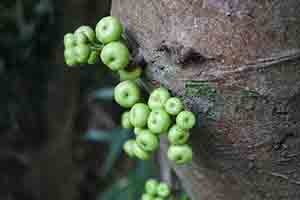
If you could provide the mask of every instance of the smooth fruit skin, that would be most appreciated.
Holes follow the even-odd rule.
[[[95,64],[98,60],[98,52],[96,51],[92,51],[90,54],[90,55],[87,62],[89,64]]]
[[[166,111],[167,112],[171,115],[176,115],[180,113],[183,109],[183,105],[181,100],[177,97],[172,97],[168,99],[165,104],[164,107]]]
[[[127,48],[123,43],[119,42],[112,42],[107,44],[103,47],[103,48],[100,55],[102,62],[106,65],[112,70],[114,71],[123,69],[128,65],[129,61],[129,51]]]
[[[134,130],[134,132],[136,136],[142,133],[143,130],[147,130],[146,129],[135,127]]]
[[[146,192],[147,193],[154,196],[157,194],[157,188],[159,184],[159,182],[154,179],[150,179],[146,182],[145,186],[145,190]]]
[[[94,31],[90,26],[84,25],[82,26],[80,26],[75,32],[75,34],[79,33],[83,33],[88,39],[91,42],[95,42],[96,36]]]
[[[159,140],[158,139],[155,135],[150,133],[143,132],[137,136],[136,141],[137,143],[143,150],[151,152],[158,148],[159,144]]]
[[[160,183],[157,187],[157,195],[164,198],[170,195],[170,190],[169,186],[165,183]]]
[[[118,71],[120,78],[120,80],[134,80],[140,77],[142,72],[142,68],[138,66],[136,67],[132,70],[123,69]]]
[[[130,121],[130,113],[131,112],[127,111],[123,113],[121,117],[121,124],[123,128],[132,128],[133,126]]]
[[[168,139],[170,143],[174,145],[185,144],[188,140],[189,136],[189,132],[185,129],[183,129],[177,125],[174,125],[169,129],[168,134]]]
[[[140,100],[140,90],[136,83],[132,81],[125,81],[121,82],[115,87],[114,92],[114,98],[117,103],[122,106],[126,108],[130,108],[131,107]]]
[[[163,108],[166,101],[170,98],[170,94],[168,90],[165,88],[161,87],[156,89],[150,94],[148,102],[149,107],[154,110],[154,109]]]
[[[171,145],[168,150],[167,155],[169,160],[173,161],[177,164],[184,164],[192,160],[193,154],[191,147],[188,145]]]
[[[66,64],[70,66],[74,66],[74,65],[78,64],[77,59],[77,57],[76,52],[74,48],[66,48],[64,51],[64,55]]]
[[[165,200],[165,198],[159,197],[155,197],[154,200]]]
[[[148,160],[150,158],[150,154],[146,151],[145,151],[135,142],[133,145],[133,152],[136,157],[142,160]]]
[[[131,124],[135,127],[144,128],[142,127],[146,126],[149,114],[150,114],[150,110],[148,106],[146,104],[142,103],[137,103],[131,108],[130,113],[130,120]]]
[[[152,195],[145,193],[144,195],[143,193],[141,200],[154,200],[155,199]]]
[[[147,125],[148,125],[149,130],[153,132],[153,133],[160,134],[165,133],[168,129],[171,123],[171,119],[168,113],[163,109],[156,109],[151,112],[149,116]]]
[[[123,146],[123,150],[131,157],[134,157],[135,156],[134,149],[135,141],[133,140],[129,140],[125,142]]]
[[[70,48],[76,46],[76,40],[73,34],[72,33],[68,33],[64,35],[64,44],[65,48]]]
[[[80,44],[79,45],[75,47],[75,49],[77,57],[77,61],[80,63],[86,63],[89,57],[91,51],[88,45]]]
[[[83,44],[87,44],[89,40],[87,36],[83,33],[81,32],[76,32],[78,33],[74,33],[74,36],[76,41],[76,45]]]
[[[123,28],[121,23],[118,18],[117,18],[113,16],[108,16],[103,18],[97,23],[96,28],[96,36],[99,41],[104,44],[106,44],[113,41],[117,41],[121,39],[121,35],[123,31]]]
[[[195,116],[192,112],[188,111],[183,111],[179,113],[176,118],[176,124],[182,128],[185,129],[190,129],[195,126],[196,120]]]

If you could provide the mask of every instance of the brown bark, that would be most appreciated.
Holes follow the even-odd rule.
[[[145,81],[161,84],[171,89],[173,93],[182,97],[187,106],[198,115],[198,128],[193,130],[191,141],[195,155],[193,164],[179,167],[172,165],[184,186],[194,200],[247,200],[251,199],[266,200],[277,200],[282,199],[295,200],[300,198],[300,172],[299,168],[300,156],[300,105],[300,1],[296,0],[253,1],[229,0],[138,0],[113,0],[112,9],[113,15],[119,16],[139,45],[147,63]],[[163,140],[163,151],[166,151],[167,145]]]

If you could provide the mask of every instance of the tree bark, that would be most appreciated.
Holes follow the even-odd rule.
[[[170,89],[174,94],[182,97],[187,107],[197,114],[198,127],[192,130],[191,144],[195,155],[192,164],[183,166],[175,166],[170,163],[182,182],[186,190],[194,200],[269,200],[295,200],[300,198],[300,172],[299,168],[300,156],[300,57],[300,1],[296,0],[253,1],[249,0],[150,0],[112,0],[112,14],[120,17],[127,29],[137,42],[147,64],[144,81],[155,85],[159,83]],[[162,151],[167,151],[167,141],[163,140]]]

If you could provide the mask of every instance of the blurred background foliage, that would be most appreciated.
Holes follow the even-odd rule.
[[[153,160],[145,162],[134,160],[130,160],[122,153],[122,145],[125,140],[132,136],[132,131],[119,128],[121,108],[114,104],[112,100],[113,86],[118,82],[116,75],[110,73],[103,65],[83,66],[77,69],[67,69],[63,62],[62,40],[64,33],[72,31],[81,24],[95,25],[98,20],[109,13],[109,1],[101,0],[0,0],[0,135],[0,196],[1,200],[71,199],[79,199],[132,200],[139,199],[146,179],[157,175]],[[75,122],[70,129],[70,135],[64,132],[67,121],[62,118],[54,118],[58,116],[65,116],[70,111],[61,108],[67,107],[68,103],[60,107],[59,102],[67,102],[68,98],[78,98],[75,104],[76,109],[73,113]],[[78,84],[66,84],[70,80],[77,79]],[[70,159],[70,169],[63,164]],[[69,92],[69,88],[79,91],[76,94]],[[57,120],[61,123],[48,123]],[[71,148],[66,148],[70,142]],[[78,71],[79,77],[75,77]]]

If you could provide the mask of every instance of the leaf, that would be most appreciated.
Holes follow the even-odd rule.
[[[102,88],[97,90],[93,93],[93,97],[97,99],[104,100],[113,100],[114,96],[114,88],[112,87],[105,87],[107,88]]]
[[[89,130],[84,134],[83,139],[87,141],[94,142],[110,142],[113,138],[110,133],[114,131],[114,130],[105,131],[101,130],[92,129],[90,130]]]
[[[105,176],[109,174],[115,162],[121,154],[123,149],[123,144],[129,139],[132,134],[132,130],[130,129],[122,129],[111,134],[113,139],[112,138],[111,143],[109,147],[109,152],[103,165],[102,170],[101,170],[103,175]]]
[[[138,160],[136,163],[136,167],[129,171],[128,176],[125,178],[120,179],[116,182],[104,192],[99,194],[98,195],[97,200],[135,200],[140,199],[141,196],[144,191],[144,186],[147,179],[151,177],[155,174],[155,169],[153,160],[145,161]]]

